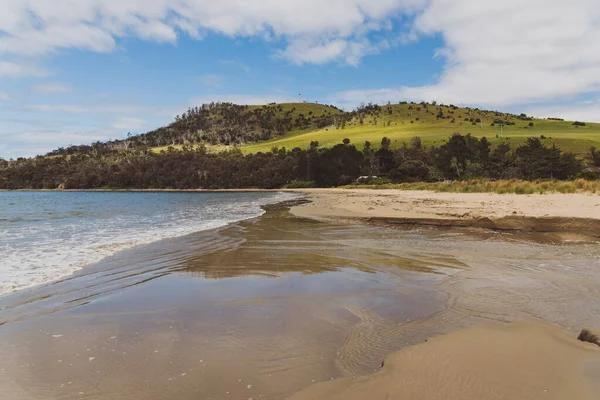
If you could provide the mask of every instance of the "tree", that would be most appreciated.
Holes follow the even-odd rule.
[[[523,179],[542,179],[547,178],[566,179],[574,176],[581,171],[581,165],[572,153],[564,153],[554,145],[550,148],[546,146],[537,138],[527,138],[526,143],[515,151],[516,158],[515,163]]]
[[[380,149],[388,151],[389,150],[391,145],[391,141],[389,138],[385,137],[383,137],[381,141]]]
[[[424,181],[428,177],[429,171],[429,167],[423,162],[419,160],[407,160],[391,173],[391,176],[394,180],[404,182],[409,182]]]
[[[375,154],[377,169],[377,174],[385,174],[389,172],[394,166],[394,159],[392,151],[390,150],[391,144],[391,140],[386,137],[382,138],[380,147]]]

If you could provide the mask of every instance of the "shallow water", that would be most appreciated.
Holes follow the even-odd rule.
[[[600,261],[597,244],[562,245],[544,241],[544,237],[520,236],[473,230],[401,229],[364,225],[323,223],[291,217],[284,208],[274,207],[262,217],[215,230],[162,241],[121,252],[66,279],[0,299],[0,389],[8,399],[167,399],[282,399],[316,382],[374,372],[386,355],[405,346],[418,343],[435,334],[491,321],[538,320],[579,328],[600,315],[599,271]]]
[[[213,193],[141,192],[137,193],[115,192],[0,192],[0,294],[61,278],[84,266],[100,260],[120,250],[170,237],[175,237],[220,226],[261,215],[263,211],[260,206],[292,198],[290,193]]]

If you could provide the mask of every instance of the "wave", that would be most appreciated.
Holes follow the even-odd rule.
[[[228,224],[260,216],[265,212],[260,206],[298,198],[294,193],[271,193],[260,195],[249,195],[238,194],[226,196],[225,201],[217,195],[203,195],[203,202],[197,204],[192,201],[193,197],[173,195],[161,196],[159,200],[146,195],[147,205],[143,201],[138,205],[149,209],[140,211],[135,204],[121,204],[117,202],[107,207],[104,214],[97,210],[65,210],[48,213],[48,218],[34,222],[29,218],[5,218],[0,225],[0,236],[9,239],[0,241],[0,251],[3,255],[0,267],[0,295],[6,294],[64,278],[85,267],[123,250],[165,239],[187,235],[196,232],[223,227]],[[94,200],[85,205],[94,208],[103,202]],[[59,215],[65,218],[53,218]]]

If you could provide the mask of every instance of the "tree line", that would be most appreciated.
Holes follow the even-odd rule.
[[[97,188],[144,189],[161,189],[278,188],[303,182],[306,186],[329,187],[351,184],[360,176],[375,176],[397,182],[459,180],[483,177],[494,179],[569,179],[577,177],[597,178],[600,165],[600,152],[591,148],[588,161],[582,162],[571,153],[562,151],[556,146],[546,146],[539,138],[528,138],[524,144],[513,149],[505,142],[493,148],[485,137],[480,139],[469,135],[454,134],[440,146],[425,146],[417,136],[398,148],[392,149],[390,139],[384,137],[377,146],[365,141],[358,147],[347,139],[331,148],[320,148],[318,142],[312,142],[308,149],[273,148],[270,152],[245,155],[238,149],[215,153],[208,152],[204,145],[194,146],[184,145],[180,151],[171,147],[157,153],[146,148],[133,148],[117,152],[61,154],[9,161],[0,159],[0,189],[93,189]]]

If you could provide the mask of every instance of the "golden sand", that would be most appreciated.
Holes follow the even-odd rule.
[[[321,219],[350,219],[393,224],[474,227],[513,231],[573,233],[596,237],[600,237],[600,195],[588,194],[561,194],[527,195],[479,193],[439,193],[423,191],[382,190],[368,189],[308,189],[300,191],[307,193],[310,203],[295,207],[291,210],[296,216]]]
[[[600,381],[600,347],[579,341],[547,326],[528,324],[511,324],[491,327],[477,327],[433,338],[425,343],[407,348],[388,357],[382,370],[376,374],[356,379],[343,379],[313,386],[291,397],[290,400],[342,400],[376,400],[380,399],[411,400],[425,399],[430,400],[509,400],[517,399],[564,400],[568,399],[593,400],[600,398],[600,391],[596,384]]]

